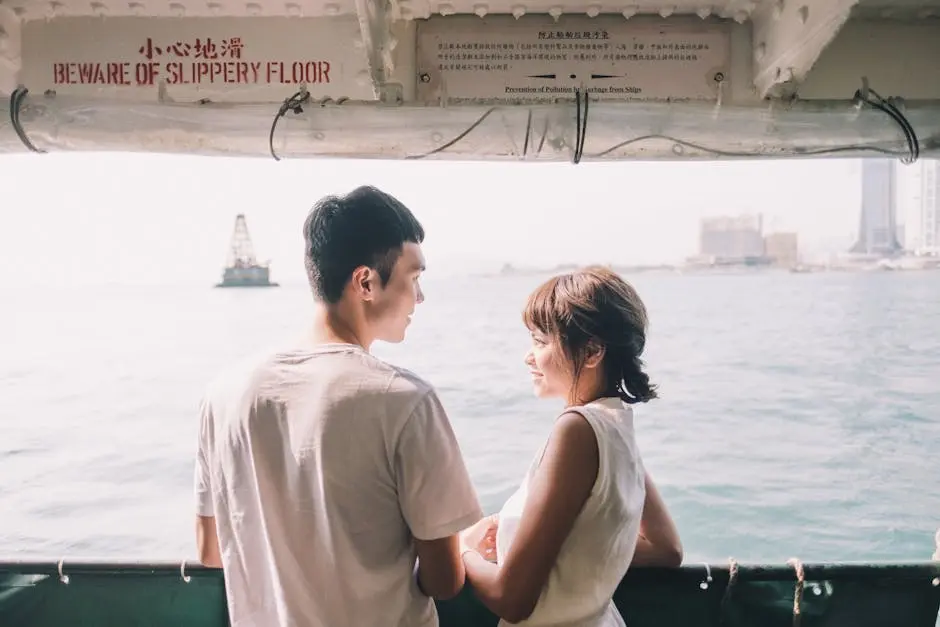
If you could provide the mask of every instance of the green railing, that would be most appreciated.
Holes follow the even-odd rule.
[[[677,569],[640,568],[629,571],[615,595],[616,604],[630,627],[936,627],[940,602],[940,562],[918,563],[739,565],[732,562],[727,565],[687,565]],[[0,561],[0,627],[225,627],[228,623],[222,571],[188,563]],[[498,620],[476,600],[468,586],[456,599],[437,603],[441,627],[494,627]]]

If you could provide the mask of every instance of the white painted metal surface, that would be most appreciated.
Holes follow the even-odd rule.
[[[901,122],[887,112],[853,100],[865,77],[881,97],[896,98],[896,110],[915,130],[921,155],[940,155],[940,0],[490,0],[159,0],[0,0],[0,141],[0,153],[39,150],[134,150],[218,154],[278,154],[285,157],[323,156],[558,159],[711,158],[824,154],[872,156],[911,153]],[[306,102],[280,118],[271,138],[271,127],[285,100],[299,91]]]

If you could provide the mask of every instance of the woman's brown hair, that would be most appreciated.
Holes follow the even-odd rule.
[[[574,366],[574,382],[578,380],[593,345],[604,349],[602,368],[606,380],[603,393],[608,396],[616,396],[630,404],[644,402],[657,398],[657,386],[650,383],[649,376],[644,372],[641,358],[645,345],[648,320],[646,308],[634,288],[613,271],[602,266],[592,266],[577,271],[553,277],[541,285],[530,295],[523,313],[523,321],[530,330],[536,330],[547,335],[560,344],[566,356]]]

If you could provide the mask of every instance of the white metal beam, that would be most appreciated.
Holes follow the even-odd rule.
[[[585,161],[722,159],[732,157],[767,158],[804,157],[808,154],[838,148],[840,157],[889,157],[892,153],[877,155],[870,148],[892,151],[898,157],[905,148],[894,119],[868,107],[857,111],[848,103],[794,103],[786,107],[724,105],[716,117],[713,103],[635,103],[630,106],[602,101],[592,104],[584,150]],[[527,162],[570,161],[575,138],[573,102],[519,107],[505,106],[490,115],[493,103],[431,107],[420,105],[383,106],[373,102],[348,102],[308,108],[299,115],[286,116],[278,126],[275,147],[280,158],[354,157],[393,160],[426,156],[431,159],[522,160],[526,137],[530,139]],[[24,131],[37,147],[50,151],[125,151],[226,156],[271,156],[267,149],[272,107],[269,102],[240,105],[137,103],[133,105],[91,97],[31,96],[21,118]],[[940,103],[910,103],[904,113],[921,138],[940,137]],[[26,147],[4,121],[9,119],[8,100],[0,100],[0,154],[26,152]],[[940,145],[923,142],[921,158],[940,158]]]
[[[19,78],[19,72],[21,64],[20,23],[19,17],[8,7],[0,5],[0,96],[9,96],[17,86]]]
[[[850,16],[852,9],[860,0],[775,0],[761,4],[753,15],[754,85],[760,97],[786,98],[793,96],[825,48],[831,43]]]
[[[362,43],[367,57],[369,72],[374,95],[378,99],[383,100],[387,99],[386,88],[386,83],[391,70],[391,48],[389,17],[387,9],[388,0],[354,0],[360,28]]]

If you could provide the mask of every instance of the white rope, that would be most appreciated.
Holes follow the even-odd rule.
[[[794,557],[786,562],[794,568],[797,580],[794,592],[793,619],[793,627],[799,627],[801,611],[800,607],[805,581],[803,565],[799,559]]]

